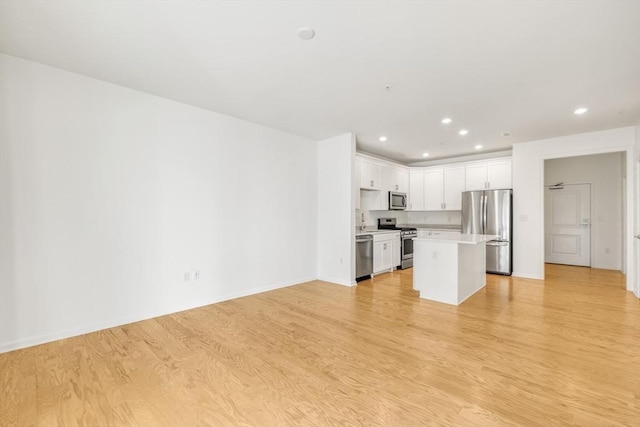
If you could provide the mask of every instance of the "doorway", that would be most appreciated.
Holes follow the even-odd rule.
[[[623,188],[623,182],[627,174],[626,161],[626,152],[613,152],[598,154],[548,159],[544,160],[544,187],[543,191],[544,241],[543,254],[545,262],[586,266],[604,269],[621,270],[623,266],[622,260],[626,255],[623,228],[624,217],[623,210],[625,195]],[[552,213],[553,204],[557,211]],[[565,185],[556,186],[559,182]]]
[[[591,184],[557,184],[545,187],[545,262],[550,263],[591,267]]]

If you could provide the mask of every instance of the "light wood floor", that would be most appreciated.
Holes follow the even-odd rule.
[[[548,265],[546,282],[488,275],[488,286],[458,307],[421,300],[411,288],[411,269],[383,275],[350,288],[316,281],[0,355],[0,425],[84,426],[307,425],[468,425],[640,425],[640,302],[624,288],[624,276],[612,271]]]

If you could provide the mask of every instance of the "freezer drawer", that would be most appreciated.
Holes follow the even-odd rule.
[[[508,275],[512,274],[511,242],[497,241],[491,241],[486,243],[486,272],[490,273]]]

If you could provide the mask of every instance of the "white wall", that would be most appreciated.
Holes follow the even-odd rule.
[[[635,154],[634,169],[627,169],[628,173],[628,186],[631,186],[631,182],[635,181],[635,203],[629,201],[629,204],[633,206],[635,222],[633,235],[640,236],[640,125],[635,127]],[[634,292],[637,297],[640,298],[640,239],[634,238],[630,239],[634,242],[632,243],[635,254],[635,259],[627,270],[634,271],[635,277],[635,288]]]
[[[317,145],[314,141],[39,64],[0,55],[0,352],[301,282],[316,279]],[[202,277],[197,281],[183,282],[183,272],[198,269]]]
[[[355,284],[355,221],[352,213],[355,208],[355,199],[352,194],[355,177],[354,163],[355,159],[355,134],[346,134],[325,140],[318,141],[318,218],[317,222],[318,258],[318,279],[349,286]]]
[[[622,266],[622,180],[623,176],[622,169],[623,153],[610,153],[604,154],[546,160],[544,165],[545,185],[551,185],[561,182],[569,184],[591,183],[591,266],[595,268],[612,269],[620,270]]]
[[[544,160],[556,158],[624,151],[627,155],[627,170],[633,170],[634,127],[622,128],[567,136],[523,143],[514,144],[513,151],[514,226],[514,275],[539,279],[544,278],[544,206],[543,202],[544,170]],[[633,203],[628,203],[627,220],[623,231],[630,234],[633,228],[631,220]],[[635,185],[627,185],[627,200],[634,200]],[[628,242],[626,249],[627,262],[631,265],[633,250]],[[633,279],[633,272],[629,269],[627,280],[629,290]]]

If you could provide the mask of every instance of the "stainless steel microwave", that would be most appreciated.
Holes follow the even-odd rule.
[[[406,193],[394,192],[389,191],[389,210],[407,210],[407,197]]]

